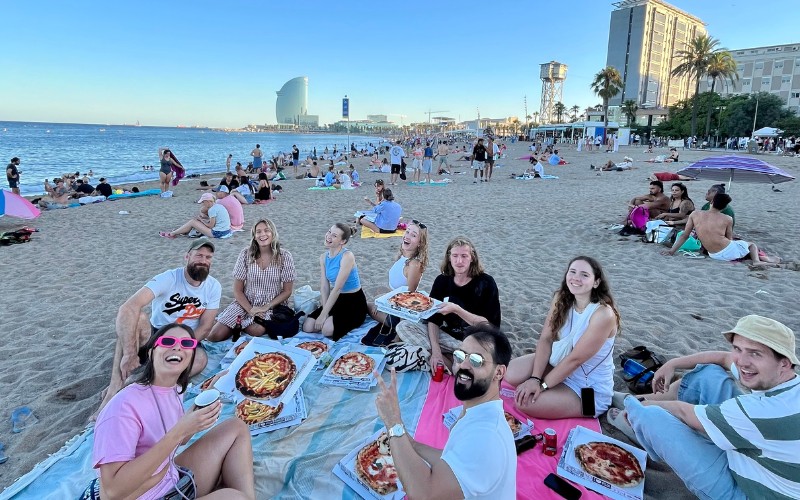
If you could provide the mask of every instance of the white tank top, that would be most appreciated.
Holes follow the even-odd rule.
[[[408,259],[401,255],[399,259],[393,264],[389,271],[389,286],[393,290],[403,286],[407,286],[407,279],[404,274],[405,265]]]

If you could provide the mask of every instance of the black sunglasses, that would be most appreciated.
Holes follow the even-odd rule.
[[[416,225],[422,229],[427,229],[427,225],[426,225],[418,220],[414,219],[411,222]]]

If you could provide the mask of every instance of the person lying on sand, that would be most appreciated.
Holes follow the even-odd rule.
[[[795,371],[800,362],[795,353],[795,336],[791,329],[773,319],[750,314],[740,319],[734,328],[723,334],[732,347],[730,351],[702,352],[669,360],[653,376],[652,387],[655,394],[638,397],[617,392],[614,396],[614,409],[608,411],[608,421],[646,450],[651,459],[669,465],[690,491],[700,498],[800,498],[800,477],[797,473],[797,421],[800,417],[800,378]],[[691,370],[680,379],[672,381],[676,370]]]
[[[662,182],[683,181],[693,181],[698,179],[687,176],[669,172],[654,172],[647,178],[650,180],[657,180]]]
[[[624,157],[623,161],[618,164],[609,159],[605,164],[600,167],[596,167],[592,164],[590,168],[602,171],[620,171],[629,170],[633,169],[633,162],[632,158],[628,157]]]
[[[750,257],[754,265],[762,263],[779,263],[780,259],[776,257],[769,257],[764,254],[760,254],[757,246],[753,243],[749,243],[743,240],[732,240],[732,231],[733,223],[732,218],[722,213],[731,200],[729,194],[717,193],[713,199],[711,207],[708,211],[695,211],[690,215],[684,232],[676,241],[670,250],[661,253],[665,255],[674,255],[686,241],[692,231],[696,231],[697,237],[712,259],[726,261],[732,261]]]

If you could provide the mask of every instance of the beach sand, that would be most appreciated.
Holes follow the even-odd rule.
[[[482,264],[499,284],[504,330],[511,336],[516,355],[533,351],[551,299],[571,258],[585,253],[603,263],[622,316],[622,330],[616,344],[615,355],[641,343],[669,357],[728,347],[720,332],[733,326],[740,316],[756,313],[771,317],[800,332],[796,271],[785,269],[750,270],[746,264],[661,256],[663,247],[620,236],[606,227],[623,219],[628,199],[648,192],[647,176],[654,171],[674,171],[710,153],[684,151],[679,164],[649,164],[643,147],[622,147],[619,153],[576,152],[574,146],[559,147],[570,165],[546,168],[546,173],[560,176],[559,180],[511,180],[508,175],[524,171],[529,162],[513,159],[527,154],[528,143],[509,144],[508,158],[499,161],[492,182],[474,185],[467,163],[463,161],[447,187],[393,186],[404,217],[425,221],[430,231],[430,264],[420,288],[429,290],[451,237],[464,234],[476,244]],[[153,275],[182,265],[189,239],[160,239],[158,231],[174,229],[197,212],[198,179],[182,180],[173,199],[146,197],[47,212],[30,224],[41,229],[28,244],[3,247],[0,331],[3,345],[0,370],[3,440],[10,461],[0,467],[0,487],[5,487],[82,430],[108,382],[115,339],[114,322],[118,307]],[[311,180],[288,180],[277,200],[264,206],[245,206],[246,232],[218,242],[211,273],[223,284],[223,307],[232,301],[232,268],[238,252],[248,244],[250,227],[257,218],[270,217],[276,222],[283,246],[293,253],[298,273],[297,286],[319,287],[319,259],[325,232],[335,221],[349,221],[356,210],[368,208],[362,197],[373,196],[372,181],[387,174],[366,173],[368,158],[355,161],[365,185],[352,191],[308,191]],[[786,214],[800,213],[800,186],[793,182],[779,185],[782,192],[773,192],[768,184],[735,183],[731,192],[738,234],[786,260],[800,262],[800,230]],[[396,257],[400,239],[360,239],[356,237],[348,246],[355,254],[365,292],[373,294],[386,285],[388,269]],[[669,468],[649,463],[645,490],[649,498],[692,498]],[[10,409],[30,405],[40,423],[18,435],[10,433]],[[633,156],[637,170],[597,174],[588,165]],[[800,159],[761,155],[765,159],[797,176]],[[690,197],[700,206],[711,181],[687,182]],[[22,226],[25,221],[0,218],[0,232]],[[607,426],[603,430],[618,438],[622,435]],[[617,390],[626,387],[617,375]]]

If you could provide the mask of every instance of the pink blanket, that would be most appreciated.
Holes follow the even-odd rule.
[[[556,473],[557,460],[563,449],[563,445],[570,430],[579,425],[602,433],[598,420],[593,418],[551,420],[534,419],[534,433],[540,433],[546,428],[552,428],[557,432],[559,449],[556,457],[550,457],[543,454],[541,445],[518,456],[517,483],[517,499],[548,499],[557,500],[563,498],[542,484],[548,473]],[[455,398],[453,391],[454,377],[446,375],[442,383],[431,382],[426,400],[421,413],[415,436],[416,440],[442,450],[450,433],[443,423],[443,414],[462,403]],[[502,396],[505,410],[523,421],[528,418],[514,408],[513,397]],[[604,497],[583,487],[572,483],[582,491],[582,499],[601,499]],[[502,388],[513,391],[512,387],[504,383]]]

